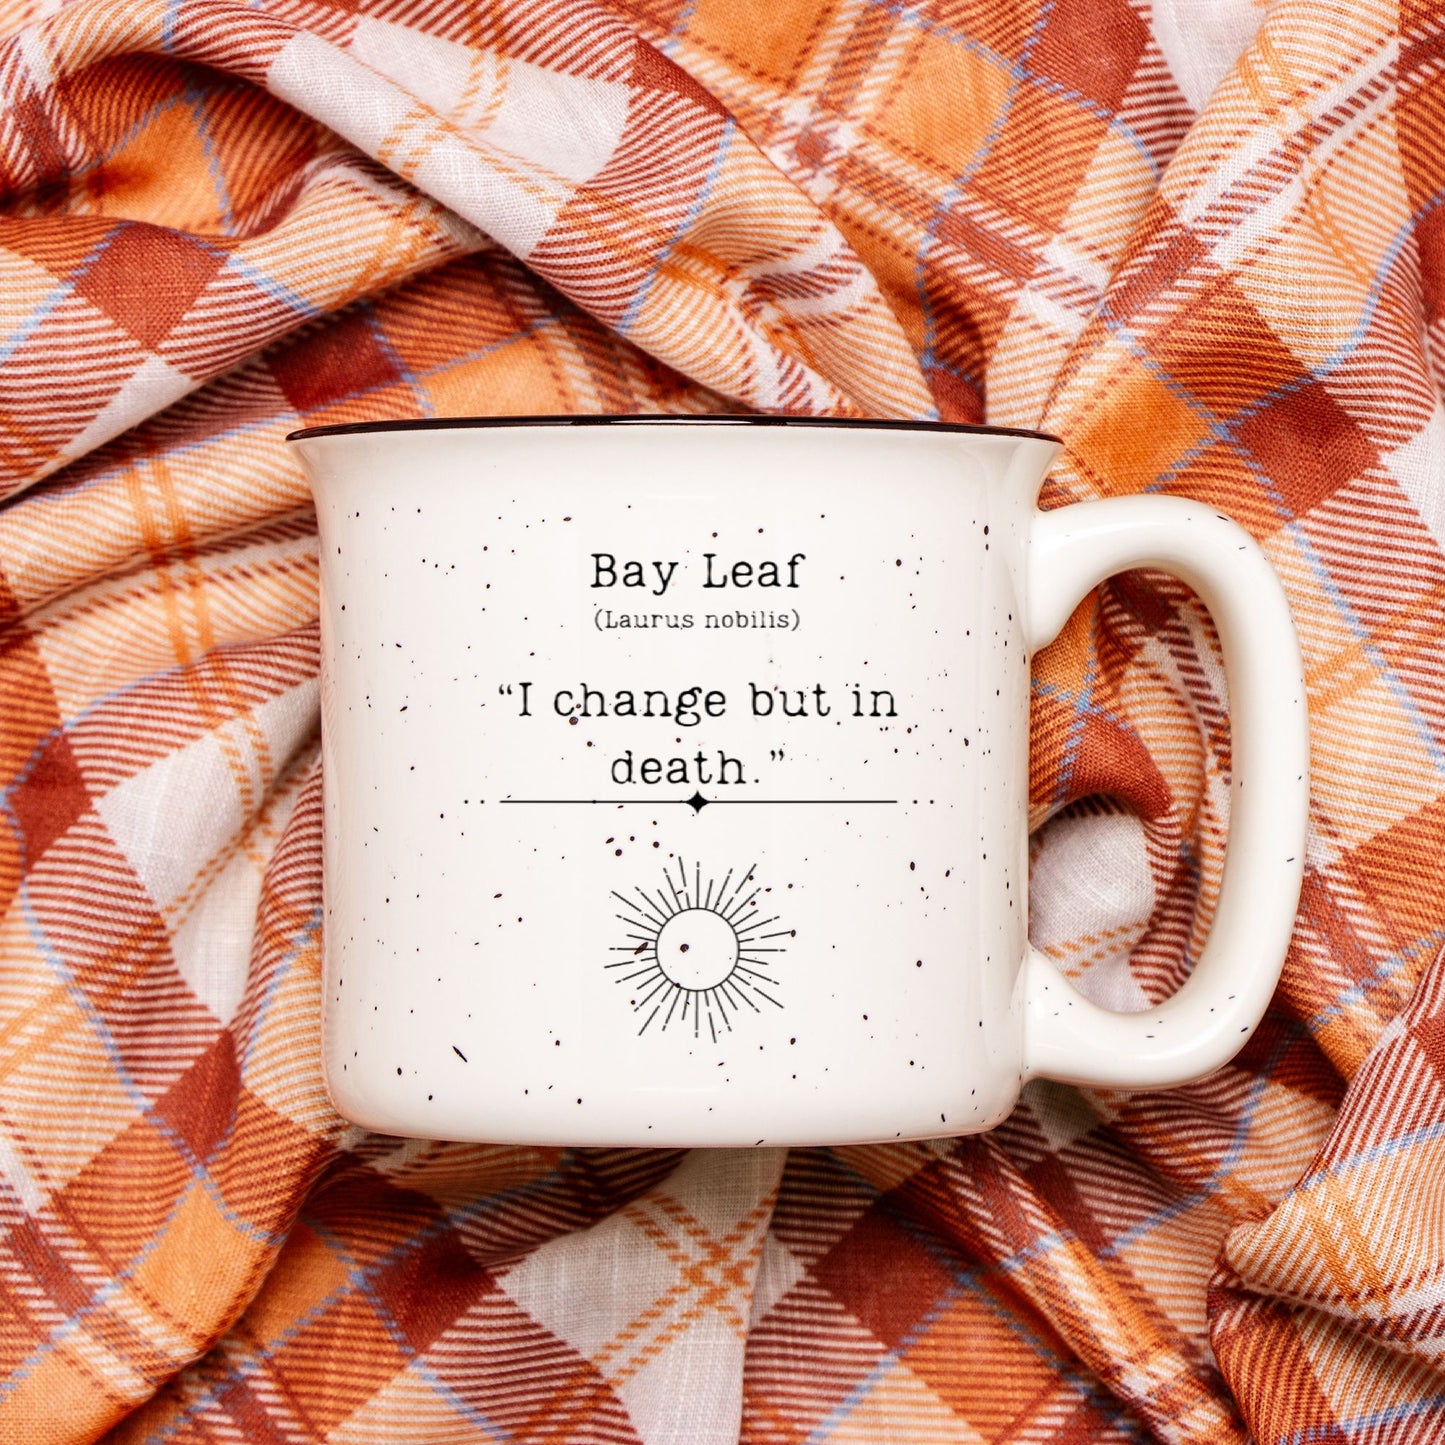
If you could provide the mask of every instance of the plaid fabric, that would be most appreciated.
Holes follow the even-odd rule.
[[[0,1438],[22,1442],[764,1442],[1445,1441],[1445,677],[1445,150],[1445,13],[1435,4],[1141,0],[515,0],[485,7],[433,0],[0,0],[0,943]],[[1187,1090],[1124,1097],[1035,1083],[1007,1126],[961,1142],[779,1154],[567,1152],[429,1144],[364,1135],[334,1117],[319,1086],[315,549],[304,485],[280,438],[297,424],[445,413],[691,411],[744,407],[1042,424],[1068,440],[1045,501],[1151,489],[1210,499],[1254,530],[1285,581],[1303,637],[1313,713],[1314,817],[1299,927],[1271,1014],[1236,1063]],[[1036,665],[1033,936],[1094,997],[1123,1008],[1168,991],[1199,948],[1217,891],[1228,801],[1228,710],[1209,622],[1177,583],[1137,574],[1101,589]]]

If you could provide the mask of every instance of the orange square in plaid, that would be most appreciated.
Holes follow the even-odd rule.
[[[1089,409],[1076,417],[1070,437],[1070,453],[1075,465],[1102,495],[1132,492],[1147,487],[1205,442],[1209,434],[1209,420],[1141,360],[1117,347],[1110,358],[1113,363],[1109,380],[1091,389]]]
[[[952,178],[964,170],[983,144],[1005,102],[1012,81],[1003,63],[984,57],[955,39],[926,30],[909,36],[903,55],[866,128],[901,156],[934,171],[939,177]],[[937,104],[939,94],[952,97],[947,108]]]
[[[160,107],[136,121],[134,130],[104,161],[92,181],[98,211],[116,217],[143,216],[148,223],[193,233],[217,235],[230,219],[214,180],[206,139],[198,127],[196,116],[187,104]],[[153,269],[141,273],[143,279],[154,280],[165,273]]]
[[[486,413],[490,415],[562,413],[577,409],[578,393],[567,383],[581,379],[558,365],[554,348],[531,333],[521,333],[482,357],[450,366],[428,378],[426,392],[440,416]]]
[[[183,1195],[156,1236],[155,1247],[141,1259],[126,1286],[127,1297],[153,1337],[169,1352],[182,1357],[207,1344],[207,1322],[194,1316],[197,1263],[204,1260],[205,1290],[225,1298],[240,1299],[252,1285],[270,1252],[268,1245],[232,1220],[204,1184],[195,1184]]]
[[[30,1372],[16,1379],[4,1402],[7,1418],[33,1426],[35,1422],[57,1422],[65,1433],[48,1433],[37,1438],[44,1440],[93,1439],[147,1394],[149,1384],[123,1366],[122,1385],[109,1379],[107,1369],[119,1363],[93,1332],[84,1328],[69,1333],[64,1343],[49,1348]]]
[[[270,1271],[245,1313],[245,1334],[262,1350],[274,1349],[298,1323],[320,1315],[331,1301],[349,1290],[349,1273],[341,1252],[328,1246],[304,1219],[295,1220]]]
[[[836,12],[836,5],[815,0],[775,0],[766,6],[740,5],[734,0],[699,0],[687,23],[688,41],[714,52],[730,66],[783,90],[791,90]]]

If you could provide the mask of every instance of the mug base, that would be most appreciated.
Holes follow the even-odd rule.
[[[429,1110],[403,1106],[379,1092],[351,1087],[349,1081],[336,1088],[328,1077],[327,1091],[339,1114],[353,1124],[378,1133],[437,1140],[551,1148],[802,1148],[909,1142],[986,1132],[1006,1120],[1018,1101],[1018,1085],[987,1091],[980,1087],[966,1099],[930,1109],[933,1118],[923,1116],[916,1099],[889,1118],[881,1109],[862,1117],[849,1102],[829,1109],[815,1099],[804,1112],[702,1104],[658,1092],[645,1114],[614,1100],[594,1099],[591,1110],[585,1093],[566,1102],[577,1114],[568,1119],[567,1110],[545,1100],[539,1108],[504,1109],[489,1105],[471,1109],[463,1102],[428,1099]]]

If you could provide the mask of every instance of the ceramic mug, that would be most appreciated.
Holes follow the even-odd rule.
[[[293,437],[315,492],[320,534],[324,798],[324,1070],[333,1101],[350,1120],[394,1134],[533,1143],[656,1146],[822,1144],[962,1134],[999,1124],[1030,1076],[1133,1089],[1191,1081],[1233,1057],[1261,1017],[1281,969],[1301,883],[1306,821],[1306,713],[1300,654],[1279,582],[1250,536],[1207,506],[1153,495],[1036,511],[1036,494],[1060,444],[1044,434],[960,426],[722,417],[445,420],[314,428]],[[1178,993],[1145,1013],[1113,1013],[1085,999],[1027,939],[1029,662],[1100,579],[1138,566],[1164,567],[1196,588],[1221,636],[1233,721],[1231,823],[1222,885],[1208,943]]]

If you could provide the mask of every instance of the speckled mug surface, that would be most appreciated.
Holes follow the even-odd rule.
[[[1301,879],[1307,790],[1304,697],[1298,650],[1277,580],[1249,536],[1210,509],[1175,499],[1133,497],[1037,513],[1034,498],[1059,443],[1039,434],[962,427],[752,418],[548,418],[370,424],[297,433],[316,500],[321,544],[325,809],[324,1067],[332,1099],[349,1119],[394,1134],[539,1143],[679,1146],[831,1143],[960,1134],[998,1124],[1031,1074],[1127,1087],[1183,1082],[1232,1057],[1262,1014],[1282,962]],[[1225,875],[1210,941],[1185,987],[1147,1015],[1115,1015],[1085,1000],[1027,941],[1028,662],[1098,579],[1139,564],[1168,567],[1200,591],[1218,624],[1233,704],[1235,792]]]

